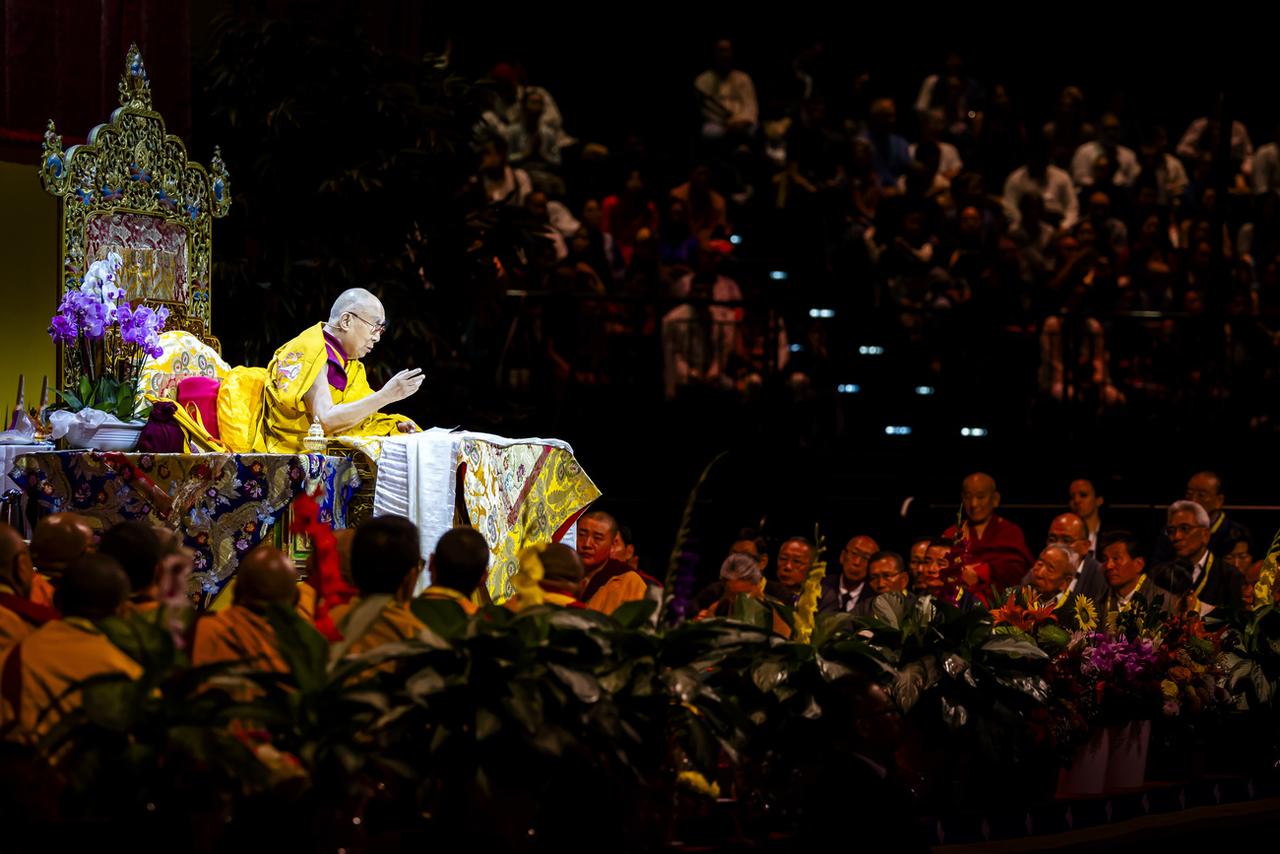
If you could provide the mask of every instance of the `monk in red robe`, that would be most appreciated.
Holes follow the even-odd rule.
[[[981,471],[965,478],[962,486],[963,520],[959,526],[952,526],[944,532],[943,537],[961,541],[962,578],[969,591],[986,598],[992,587],[1011,588],[1018,586],[1033,561],[1020,527],[996,514],[1001,498],[993,478]]]
[[[27,545],[17,531],[8,525],[0,523],[0,653],[7,650],[50,620],[57,619],[59,615],[51,606],[39,604],[30,600],[35,573]]]

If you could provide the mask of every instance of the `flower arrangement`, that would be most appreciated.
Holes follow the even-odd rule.
[[[123,262],[119,254],[112,252],[106,258],[91,264],[78,289],[66,291],[50,324],[49,335],[65,347],[65,355],[80,375],[79,385],[73,390],[57,391],[70,411],[93,409],[104,411],[122,421],[132,419],[138,404],[138,378],[145,359],[159,357],[163,352],[158,340],[169,317],[168,309],[161,307],[153,309],[144,304],[130,305],[118,280]]]
[[[1163,700],[1162,711],[1165,717],[1184,718],[1213,711],[1228,704],[1229,698],[1226,688],[1227,676],[1223,651],[1226,628],[1211,632],[1207,630],[1200,615],[1192,613],[1171,618],[1164,626],[1164,640],[1161,648],[1164,671],[1160,686]]]

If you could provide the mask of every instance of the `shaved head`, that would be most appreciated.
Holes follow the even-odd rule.
[[[969,522],[976,525],[983,526],[989,521],[1000,504],[1000,496],[993,478],[986,473],[977,472],[965,477],[962,486],[962,502],[965,514]]]
[[[31,556],[38,569],[47,574],[56,576],[62,573],[70,562],[91,550],[94,537],[93,530],[86,518],[74,513],[54,513],[40,520],[33,534],[30,548]]]
[[[343,315],[350,312],[359,312],[366,307],[381,306],[380,300],[371,292],[363,288],[351,288],[342,292],[332,305],[328,323],[337,324]]]
[[[967,491],[988,491],[992,492],[996,491],[996,482],[990,475],[983,472],[976,472],[966,477],[962,483],[962,490]]]
[[[615,537],[618,533],[620,529],[616,518],[606,512],[597,510],[586,513],[582,516],[582,520],[591,520],[603,523],[608,527],[609,537]]]
[[[9,525],[0,523],[0,583],[8,584],[21,596],[25,597],[29,595],[34,571],[27,545],[19,533]]]
[[[116,614],[128,597],[130,589],[129,581],[120,565],[112,558],[104,555],[86,554],[70,562],[66,567],[54,597],[54,606],[66,617],[80,617],[97,620]]]
[[[236,577],[235,604],[251,608],[261,608],[275,604],[291,607],[295,605],[299,595],[297,574],[292,560],[278,549],[265,544],[258,546],[249,552],[240,563]]]

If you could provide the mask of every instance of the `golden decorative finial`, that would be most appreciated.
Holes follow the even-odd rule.
[[[121,106],[147,110],[152,110],[152,101],[149,80],[141,54],[136,43],[132,43],[126,56],[125,69],[118,86]]]
[[[308,453],[316,453],[323,454],[327,447],[328,442],[318,416],[313,420],[312,424],[302,442],[304,447]]]

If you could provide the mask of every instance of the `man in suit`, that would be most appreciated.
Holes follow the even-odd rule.
[[[1051,523],[1046,538],[1046,545],[1062,545],[1071,550],[1078,558],[1075,590],[1091,599],[1095,603],[1101,601],[1110,590],[1100,562],[1091,553],[1091,546],[1085,521],[1077,513],[1065,513],[1056,517]],[[1028,571],[1022,582],[1024,586],[1032,583],[1032,572]]]
[[[1226,501],[1221,477],[1213,471],[1201,471],[1191,476],[1188,481],[1183,500],[1195,502],[1205,509],[1209,519],[1209,551],[1219,560],[1230,552],[1239,541],[1252,539],[1248,527],[1228,518],[1224,508]],[[1162,564],[1174,560],[1176,556],[1174,546],[1166,535],[1159,540],[1152,556],[1153,563]]]
[[[1241,605],[1242,574],[1235,567],[1225,561],[1217,560],[1210,548],[1210,515],[1201,504],[1194,501],[1176,501],[1168,508],[1165,534],[1175,555],[1174,559],[1161,564],[1151,571],[1153,582],[1181,598],[1179,607],[1194,608],[1205,614],[1214,609],[1238,609]]]
[[[1136,537],[1128,531],[1113,531],[1104,535],[1100,542],[1100,548],[1105,560],[1104,571],[1109,591],[1099,603],[1099,615],[1104,618],[1111,613],[1117,613],[1136,600],[1140,600],[1149,610],[1154,609],[1162,613],[1170,611],[1176,598],[1170,592],[1158,586],[1145,571],[1145,555]]]
[[[809,572],[813,565],[817,555],[815,546],[804,537],[793,537],[784,542],[779,548],[776,564],[776,581],[766,582],[765,594],[789,606],[795,606]]]
[[[860,535],[849,540],[840,556],[841,574],[824,578],[818,605],[818,613],[847,612],[858,612],[867,610],[861,605],[874,597],[866,582],[870,559],[879,551],[878,545],[870,536]]]

